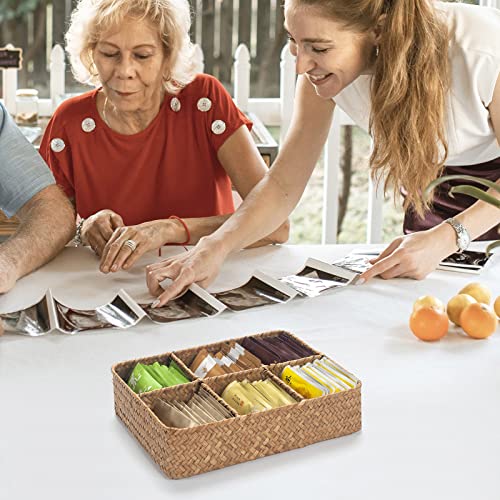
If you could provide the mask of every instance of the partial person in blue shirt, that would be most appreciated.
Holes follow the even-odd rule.
[[[33,271],[54,257],[75,234],[75,215],[71,204],[65,195],[56,185],[50,170],[31,144],[26,140],[14,123],[4,106],[0,102],[0,208],[9,217],[17,215],[21,223],[16,233],[0,246],[0,294],[9,291],[21,277]]]

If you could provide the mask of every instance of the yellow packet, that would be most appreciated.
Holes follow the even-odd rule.
[[[294,404],[298,402],[294,399],[285,391],[271,380],[267,379],[261,383],[267,388],[271,393],[276,394],[277,398],[281,401],[283,406],[285,405]]]
[[[281,406],[279,399],[274,395],[269,392],[266,387],[262,385],[262,381],[256,381],[252,384],[254,388],[254,389],[259,392],[259,393],[265,400],[269,402],[270,405],[274,408]]]
[[[260,411],[273,408],[273,405],[247,380],[241,381],[241,385],[249,398],[252,402],[258,411]]]
[[[287,366],[282,370],[281,379],[305,398],[309,399],[322,396],[328,394],[328,390],[306,375],[307,374],[300,373],[295,369],[296,367]]]
[[[272,382],[268,381],[261,380],[253,383],[253,385],[256,389],[260,393],[269,401],[273,408],[277,408],[289,404],[281,395],[278,391],[274,390],[273,391]],[[265,382],[271,382],[268,384]]]
[[[222,394],[222,398],[240,415],[245,415],[251,413],[255,410],[254,405],[240,385],[238,381],[233,381],[225,388]]]

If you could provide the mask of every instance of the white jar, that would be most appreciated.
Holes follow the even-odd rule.
[[[38,126],[38,90],[34,89],[18,89],[16,92],[16,111],[15,120],[18,125],[25,126]]]

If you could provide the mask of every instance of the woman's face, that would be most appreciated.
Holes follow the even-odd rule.
[[[112,29],[102,34],[93,52],[94,62],[105,94],[118,111],[131,112],[149,108],[157,102],[163,91],[163,80],[168,68],[168,62],[157,30],[147,20],[128,19],[117,29]]]
[[[332,98],[362,74],[369,73],[374,56],[375,34],[360,34],[344,29],[341,24],[325,16],[321,10],[312,6],[303,6],[295,0],[287,0],[285,7],[285,26],[290,38],[290,51],[296,58],[296,70],[298,74],[304,74],[314,87],[318,95],[325,98]]]

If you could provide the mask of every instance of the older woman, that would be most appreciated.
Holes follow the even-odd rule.
[[[278,226],[298,202],[326,139],[335,107],[341,107],[360,126],[372,134],[374,146],[371,161],[372,173],[379,177],[382,173],[396,192],[403,188],[406,198],[405,235],[392,242],[362,278],[369,279],[374,276],[424,278],[444,258],[458,249],[463,251],[472,239],[497,237],[500,212],[495,206],[466,197],[455,199],[452,205],[439,191],[431,204],[422,199],[422,189],[442,172],[474,174],[492,182],[490,193],[500,199],[500,11],[477,6],[420,0],[285,0],[285,18],[299,78],[292,125],[273,167],[236,214],[212,235],[203,240],[190,252],[150,267],[148,277],[150,291],[160,295],[159,306],[192,281],[206,285],[215,276],[226,255]],[[175,281],[164,294],[158,283],[168,277]]]
[[[234,210],[231,184],[243,199],[264,175],[266,167],[255,146],[249,132],[251,124],[234,104],[230,96],[216,79],[207,75],[195,75],[193,67],[193,48],[189,39],[190,18],[188,1],[182,0],[81,0],[73,14],[66,38],[73,71],[79,81],[97,85],[96,89],[65,101],[56,111],[47,128],[40,150],[53,172],[57,182],[73,201],[81,218],[76,231],[82,242],[91,246],[101,258],[101,271],[106,272],[129,268],[143,253],[169,243],[192,244],[219,227]],[[256,244],[286,241],[289,227],[285,224]]]

